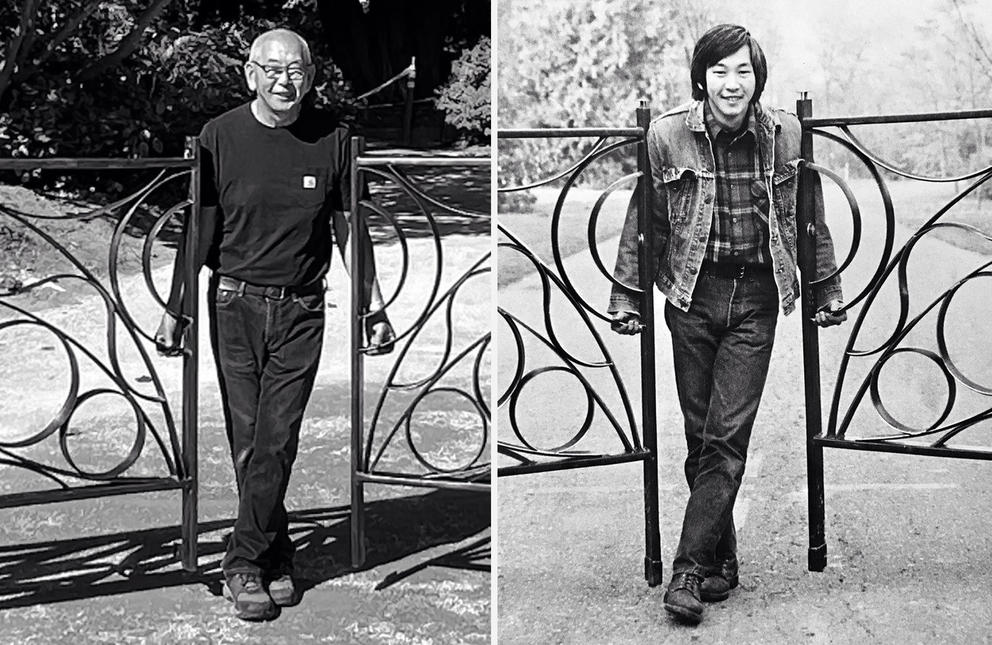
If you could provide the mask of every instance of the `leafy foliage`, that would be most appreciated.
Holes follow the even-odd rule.
[[[569,3],[514,2],[502,30],[508,37],[500,42],[499,111],[501,128],[633,126],[635,109],[641,99],[649,100],[656,113],[689,99],[688,56],[699,29],[708,19],[708,8],[682,0],[661,3],[654,0],[579,0]],[[500,141],[499,174],[500,186],[527,183],[546,177],[578,160],[589,146],[588,140],[563,139],[515,143]],[[615,179],[635,167],[633,154],[592,166],[585,177],[596,180]],[[549,158],[563,165],[555,168],[547,167]]]
[[[0,11],[0,41],[13,43],[22,35],[14,65],[5,65],[14,48],[7,46],[0,69],[11,69],[7,85],[0,76],[0,157],[114,157],[181,156],[187,135],[196,135],[207,120],[249,99],[242,69],[252,38],[275,25],[276,21],[244,15],[191,30],[187,27],[195,18],[196,2],[133,0],[44,2],[28,0],[24,6],[37,5],[33,24],[24,30],[23,15],[7,4]],[[278,25],[294,28],[314,43],[318,69],[312,101],[345,115],[354,113],[350,90],[339,69],[321,51],[312,10],[300,2],[283,12]],[[40,188],[73,187],[64,178],[37,173],[20,177],[22,181]],[[118,189],[109,178],[107,184],[90,189]],[[151,18],[148,12],[160,3],[160,11]]]
[[[491,123],[491,81],[490,66],[491,43],[489,37],[483,37],[472,47],[464,50],[461,56],[453,62],[451,75],[447,83],[436,91],[435,107],[445,111],[445,121],[450,124],[468,133],[470,137],[477,139],[489,138]]]

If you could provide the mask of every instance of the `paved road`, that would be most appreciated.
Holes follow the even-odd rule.
[[[987,463],[833,450],[826,451],[828,568],[822,573],[807,573],[806,493],[800,328],[797,314],[781,319],[769,380],[754,432],[748,468],[737,506],[736,520],[740,537],[741,585],[725,603],[710,605],[704,622],[695,629],[670,622],[662,607],[662,587],[649,588],[642,579],[643,537],[639,466],[618,466],[500,479],[498,507],[498,622],[501,643],[945,643],[990,643],[992,575],[985,564],[992,556],[992,481]],[[659,334],[658,368],[662,542],[667,579],[687,494],[681,471],[683,448],[667,334]],[[933,375],[909,358],[886,375],[882,385],[892,410],[911,420],[932,411]],[[914,295],[952,281],[963,267],[973,268],[983,259],[937,241],[923,246],[909,278]],[[988,354],[988,329],[973,322],[988,308],[987,298],[956,306],[949,326],[957,357],[979,370]],[[600,329],[637,403],[636,341],[611,334],[603,324]],[[536,433],[568,418],[568,404],[555,405],[531,404],[527,423]],[[576,255],[566,262],[574,283],[592,291],[604,282],[587,259]],[[500,292],[500,304],[508,309],[538,295],[538,283],[531,277]],[[825,365],[835,365],[850,326],[820,334]],[[579,325],[563,324],[566,346],[581,346],[587,342]],[[847,286],[849,299],[858,290],[871,262],[858,263]],[[865,330],[876,340],[889,328],[881,316],[871,316]],[[840,220],[831,223],[843,255],[851,226]],[[875,432],[882,426],[873,412],[859,414],[864,432]],[[869,222],[865,232],[865,248],[878,250],[878,229]],[[969,436],[969,442],[988,444],[987,427]],[[612,445],[606,433],[589,438],[595,447]],[[602,257],[613,258],[616,240],[601,245]],[[825,390],[837,368],[824,369]],[[890,312],[895,299],[891,294],[882,298]]]

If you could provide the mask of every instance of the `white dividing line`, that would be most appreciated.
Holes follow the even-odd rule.
[[[735,526],[738,531],[744,527],[747,519],[750,503],[747,493],[750,487],[748,485],[749,481],[755,479],[759,476],[763,462],[763,455],[756,451],[747,461],[745,475],[740,488],[738,494],[734,509],[734,520]]]
[[[952,483],[864,483],[860,484],[829,484],[825,485],[825,493],[844,492],[853,492],[873,490],[889,490],[896,491],[956,489],[959,485]],[[805,498],[807,494],[806,490],[789,492],[788,497],[800,497]]]

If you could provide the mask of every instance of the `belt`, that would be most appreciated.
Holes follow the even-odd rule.
[[[729,279],[741,279],[745,277],[754,277],[771,275],[772,269],[770,265],[756,264],[745,264],[721,262],[716,262],[704,260],[701,266],[700,272],[715,277]]]
[[[262,296],[268,299],[279,300],[295,295],[307,295],[321,293],[325,290],[323,281],[302,286],[271,286],[257,285],[227,276],[219,276],[217,286],[218,290],[235,291],[240,295],[249,295]]]

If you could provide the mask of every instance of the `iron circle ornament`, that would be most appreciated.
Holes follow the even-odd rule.
[[[516,436],[525,447],[533,451],[554,453],[566,450],[579,442],[586,434],[591,426],[594,413],[594,397],[589,385],[578,376],[574,368],[569,368],[561,366],[546,366],[532,370],[523,376],[510,398],[508,414],[511,428]],[[526,439],[520,429],[517,416],[517,407],[519,398],[525,387],[537,377],[552,372],[563,372],[569,374],[582,385],[586,398],[586,410],[585,417],[579,428],[571,438],[563,444],[552,447],[539,447]]]
[[[94,480],[112,480],[131,468],[140,456],[144,446],[146,433],[146,427],[144,414],[134,399],[119,391],[103,388],[87,391],[79,397],[69,417],[59,429],[59,438],[60,448],[64,459],[80,478]],[[82,469],[71,456],[69,445],[69,439],[72,435],[71,428],[71,418],[86,401],[100,395],[109,395],[123,397],[131,407],[135,416],[135,439],[126,456],[119,462],[107,470],[93,472]]]
[[[485,453],[488,440],[488,419],[479,401],[462,389],[451,387],[441,387],[423,390],[411,404],[403,421],[407,443],[413,455],[423,466],[436,473],[452,474],[468,470],[478,463]],[[421,450],[417,448],[412,432],[411,421],[418,405],[419,405],[429,396],[443,393],[453,394],[469,401],[473,406],[482,422],[481,440],[478,449],[467,462],[454,467],[447,467],[441,466],[429,460]]]
[[[78,360],[66,336],[57,329],[46,323],[41,321],[22,319],[0,322],[0,332],[5,330],[24,325],[40,327],[55,336],[65,351],[69,369],[69,386],[67,394],[58,411],[43,429],[23,439],[7,440],[0,440],[0,448],[19,448],[29,446],[40,442],[52,434],[69,419],[79,400],[78,395],[80,383],[80,373]]]
[[[883,420],[892,427],[908,435],[914,435],[927,433],[939,428],[951,413],[956,399],[956,383],[954,377],[938,354],[926,349],[914,347],[902,347],[893,350],[879,359],[871,372],[870,389],[871,399],[876,410]],[[887,408],[881,398],[878,382],[880,374],[890,359],[896,355],[905,353],[920,355],[934,363],[944,376],[948,391],[946,404],[938,419],[929,426],[922,428],[913,427],[896,419]]]
[[[967,283],[980,278],[992,278],[992,271],[979,271],[963,279],[947,292],[939,308],[936,329],[936,337],[941,359],[947,370],[956,379],[970,389],[983,395],[992,396],[992,386],[981,384],[965,375],[950,356],[947,344],[945,325],[948,312],[951,302],[957,295],[959,290]]]

